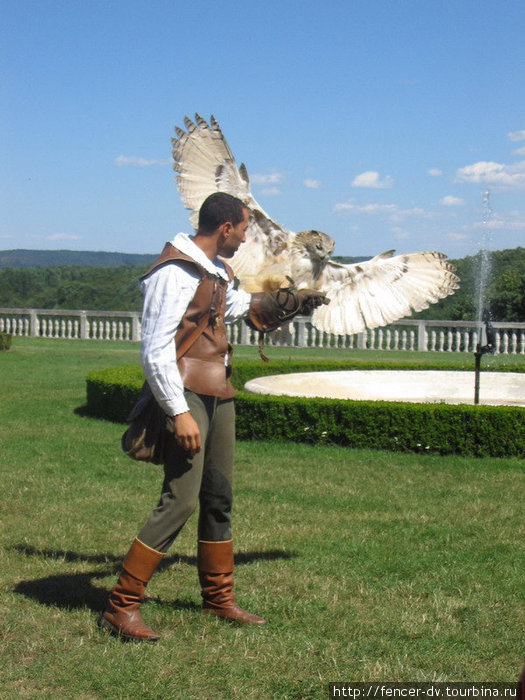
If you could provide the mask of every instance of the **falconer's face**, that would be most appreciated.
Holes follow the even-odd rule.
[[[248,209],[244,208],[243,211],[243,220],[234,226],[230,221],[223,224],[223,229],[220,241],[219,242],[219,255],[225,258],[232,258],[242,243],[246,241],[246,231],[248,227],[250,217]]]

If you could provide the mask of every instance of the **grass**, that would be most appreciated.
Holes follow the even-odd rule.
[[[124,644],[99,630],[95,623],[129,545],[158,496],[160,473],[158,467],[133,463],[118,452],[122,426],[81,416],[79,410],[85,400],[85,376],[90,370],[139,362],[137,344],[16,338],[10,351],[0,354],[0,471],[3,487],[0,527],[1,698],[50,698],[299,699],[327,698],[329,681],[515,681],[521,669],[522,620],[523,464],[516,459],[468,459],[285,444],[240,443],[237,450],[235,535],[237,556],[236,585],[239,603],[270,620],[265,629],[241,628],[200,615],[195,559],[195,516],[187,524],[150,586],[143,617],[162,635],[158,645]],[[268,348],[272,355],[304,357],[304,351]],[[254,348],[237,348],[236,359],[254,358]],[[311,351],[321,359],[342,351]]]

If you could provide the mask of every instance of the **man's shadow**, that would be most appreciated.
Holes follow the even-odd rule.
[[[40,549],[25,545],[14,545],[11,549],[27,556],[35,556],[47,559],[56,559],[68,562],[82,562],[108,565],[104,568],[89,572],[55,574],[51,576],[37,579],[20,581],[13,589],[15,593],[23,595],[47,606],[53,606],[68,610],[82,609],[86,607],[95,612],[99,612],[104,608],[110,591],[96,584],[97,580],[113,575],[117,578],[123,558],[110,554],[86,555],[71,551]],[[268,561],[291,558],[296,555],[279,549],[255,552],[239,553],[235,558],[236,566],[248,564],[254,561]],[[164,558],[159,567],[159,571],[175,564],[185,564],[196,567],[197,561],[196,557],[175,554]],[[156,600],[163,605],[168,605],[177,609],[187,609],[194,610],[201,609],[195,603],[178,599],[167,601]]]

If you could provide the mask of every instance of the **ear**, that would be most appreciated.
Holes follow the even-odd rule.
[[[221,234],[224,238],[228,238],[230,234],[233,229],[233,224],[229,221],[225,221],[219,228],[219,230]]]

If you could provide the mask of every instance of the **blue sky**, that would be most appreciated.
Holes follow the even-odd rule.
[[[0,249],[23,248],[122,251],[132,253],[155,253],[179,230],[189,230],[189,222],[178,195],[171,166],[171,135],[186,115],[216,116],[238,162],[246,162],[255,198],[274,219],[293,232],[313,227],[334,236],[338,255],[372,255],[393,247],[400,252],[439,250],[454,258],[476,253],[484,236],[493,250],[525,245],[525,6],[522,0],[335,0],[193,1],[165,0],[1,0],[0,9],[2,82],[0,112],[3,157],[0,169]],[[490,210],[482,204],[484,190],[490,190]]]

